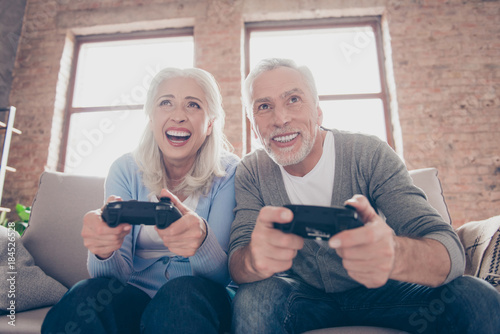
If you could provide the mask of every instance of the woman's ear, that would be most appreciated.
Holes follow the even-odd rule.
[[[207,136],[211,135],[213,127],[214,121],[215,123],[215,118],[211,118],[213,119],[210,119],[208,125],[206,134]]]

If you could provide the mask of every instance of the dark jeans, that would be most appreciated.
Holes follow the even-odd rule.
[[[133,286],[125,284],[114,278],[95,278],[82,281],[78,283],[67,292],[63,297],[48,313],[42,326],[42,334],[56,333],[87,334],[114,333],[118,334],[141,333],[221,333],[229,331],[231,318],[231,312],[230,299],[224,287],[205,278],[190,276],[184,276],[172,280],[165,284],[152,299],[141,290]]]
[[[373,289],[361,287],[339,293],[327,294],[304,283],[290,278],[274,277],[258,282],[240,285],[233,302],[233,332],[238,334],[245,333],[273,334],[284,333],[299,333],[314,329],[355,325],[393,328],[412,333],[460,333],[489,334],[500,333],[500,294],[488,283],[474,277],[464,276],[438,288],[431,288],[414,284],[391,281],[381,288]]]

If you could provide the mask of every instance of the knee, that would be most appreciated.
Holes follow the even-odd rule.
[[[180,290],[192,290],[190,289],[198,290],[204,287],[209,281],[201,277],[195,276],[182,276],[171,280],[166,283],[162,287],[159,291],[164,290],[170,290],[173,292]]]
[[[107,290],[118,291],[123,288],[124,285],[118,280],[114,278],[108,278],[101,277],[97,278],[93,278],[80,281],[75,284],[65,295],[62,300],[65,301],[73,299],[78,299],[84,298],[88,296],[97,294],[102,291]]]
[[[240,318],[251,317],[265,318],[283,310],[286,306],[286,302],[291,290],[289,286],[279,278],[272,277],[265,280],[252,283],[244,284],[240,285],[233,300],[233,312],[235,316]]]
[[[475,307],[484,307],[487,309],[493,309],[498,310],[500,307],[500,294],[492,285],[485,281],[476,277],[470,276],[462,276],[447,284],[443,290],[444,293],[448,289],[448,294],[449,298],[456,298],[457,302],[475,305]]]
[[[471,328],[468,332],[481,333],[494,333],[500,326],[500,317],[498,317],[498,311],[500,308],[500,294],[492,285],[485,281],[476,277],[468,276],[462,276],[447,284],[442,291],[441,295],[445,294],[448,302],[447,306],[453,310],[454,315],[452,318],[455,323],[463,323],[462,328]]]
[[[161,287],[158,291],[155,297],[157,299],[163,296],[172,299],[183,300],[191,298],[194,296],[199,296],[204,295],[206,291],[210,289],[208,286],[212,283],[208,280],[200,277],[190,276],[183,276],[174,279],[168,282]]]

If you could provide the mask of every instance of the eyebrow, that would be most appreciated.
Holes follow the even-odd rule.
[[[204,102],[200,99],[196,97],[191,96],[187,96],[186,95],[185,100],[195,100],[201,102],[199,103],[203,103]],[[160,100],[162,98],[170,98],[175,99],[175,96],[172,94],[166,94],[161,96],[156,100]]]
[[[260,98],[254,101],[254,105],[260,103],[267,102],[271,102],[271,98],[267,97],[262,97],[264,98]]]
[[[171,94],[167,94],[160,96],[155,100],[157,101],[163,98],[175,98],[175,96]]]
[[[280,96],[283,100],[291,95],[296,94],[304,94],[304,91],[299,88],[295,88],[281,94]]]
[[[285,99],[290,96],[297,93],[300,94],[304,94],[304,91],[299,88],[294,88],[281,94],[280,97],[281,99]],[[265,97],[257,99],[256,99],[253,104],[255,106],[256,104],[263,103],[267,103],[272,102],[272,99],[269,97]]]
[[[185,100],[195,100],[201,102],[199,103],[203,103],[204,102],[200,99],[196,97],[191,96],[187,96],[186,95]]]

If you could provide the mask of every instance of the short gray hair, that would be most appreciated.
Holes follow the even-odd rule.
[[[298,71],[304,79],[316,102],[316,106],[319,102],[319,98],[315,81],[311,71],[307,66],[298,66],[292,59],[276,58],[268,58],[260,61],[251,71],[245,80],[242,89],[242,97],[248,118],[253,122],[252,111],[252,104],[253,84],[255,80],[260,74],[282,67],[286,67],[294,69]]]

